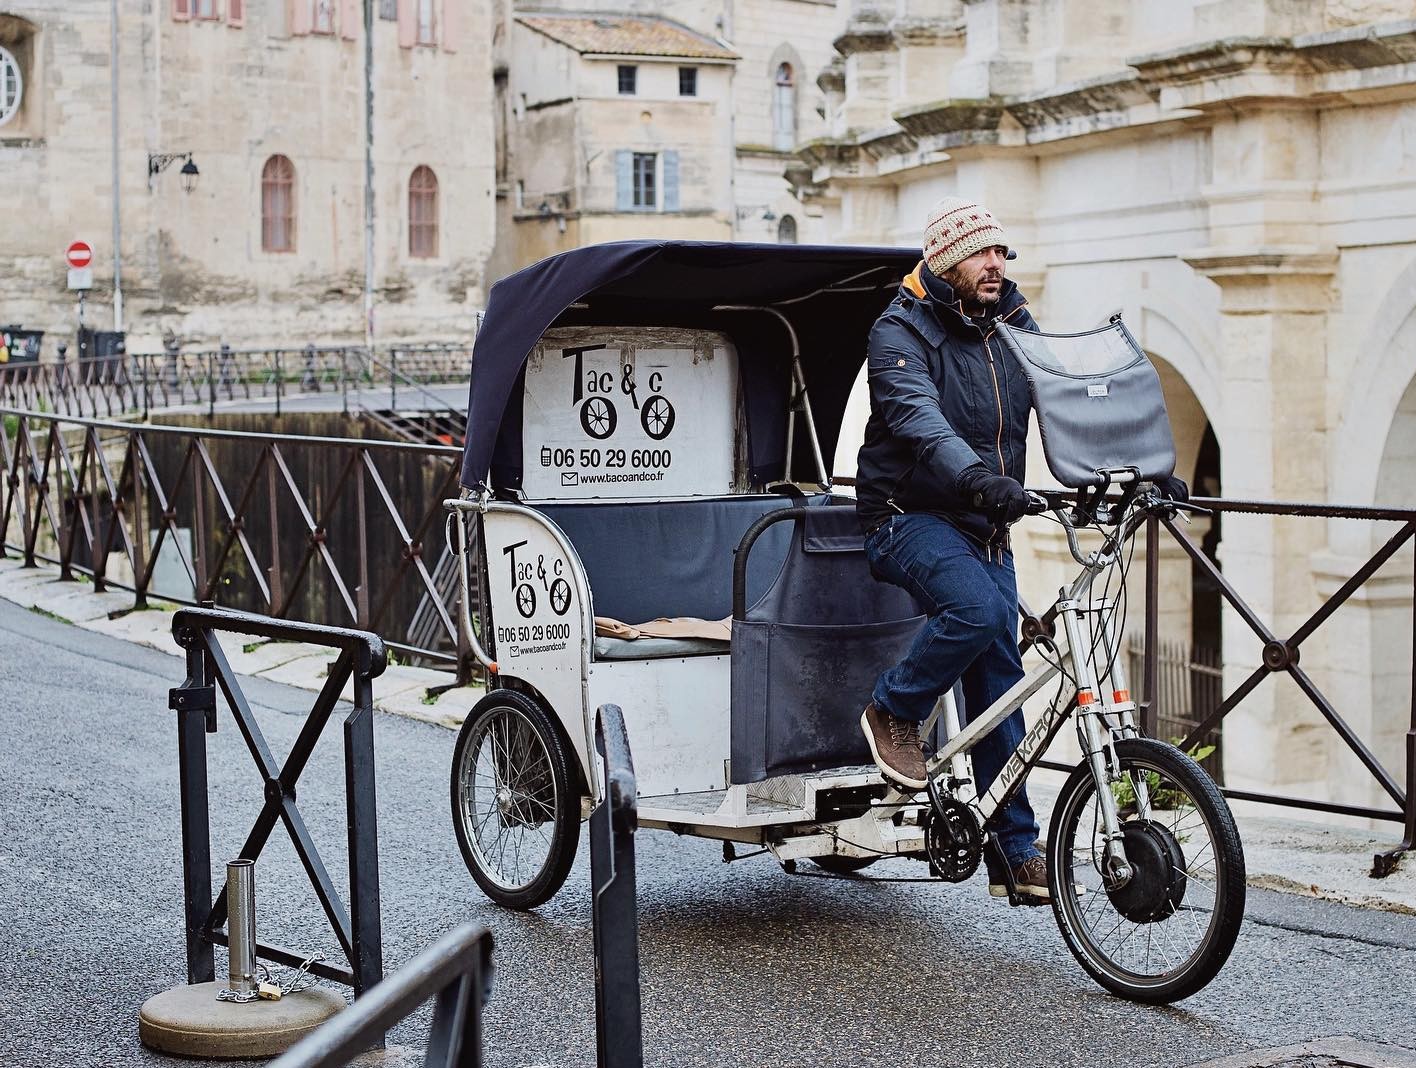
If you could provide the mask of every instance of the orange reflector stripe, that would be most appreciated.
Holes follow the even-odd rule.
[[[1079,705],[1087,705],[1095,701],[1094,694],[1089,690],[1079,690],[1077,699]]]
[[[1131,699],[1129,690],[1125,689],[1113,691],[1113,700],[1117,702],[1127,702]]]

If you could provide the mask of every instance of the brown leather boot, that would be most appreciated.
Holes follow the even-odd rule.
[[[1042,856],[1033,856],[1024,861],[1012,870],[1013,878],[1017,894],[1041,903],[1047,903],[1051,901],[1047,875],[1046,862]],[[997,897],[1006,897],[1008,893],[1007,882],[1000,878],[996,882],[991,874],[989,890],[990,895]]]
[[[896,717],[877,707],[873,701],[866,706],[861,718],[862,727],[876,764],[887,779],[907,789],[920,790],[926,787],[926,770],[917,722]]]

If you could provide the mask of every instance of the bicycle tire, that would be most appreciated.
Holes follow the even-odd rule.
[[[1234,947],[1243,918],[1246,888],[1245,860],[1238,831],[1223,794],[1197,763],[1174,747],[1152,739],[1124,739],[1115,744],[1118,778],[1112,785],[1113,795],[1131,793],[1122,825],[1127,857],[1136,872],[1128,886],[1110,889],[1101,875],[1095,825],[1089,855],[1078,855],[1078,834],[1088,816],[1099,821],[1095,781],[1086,760],[1074,769],[1056,800],[1050,832],[1047,863],[1054,916],[1068,948],[1092,978],[1116,995],[1138,1002],[1164,1004],[1186,998],[1206,986],[1219,972]],[[1175,922],[1183,914],[1208,916],[1194,949],[1175,964],[1162,947],[1158,952],[1165,966],[1150,974],[1117,959],[1130,939],[1144,929],[1147,961],[1160,925]],[[1146,785],[1151,804],[1144,817],[1136,788],[1137,774]],[[1102,926],[1120,938],[1109,951],[1095,933]],[[1202,829],[1209,845],[1191,843]],[[1213,880],[1203,878],[1209,870],[1206,849],[1212,858]],[[1089,913],[1105,921],[1094,928]],[[1193,815],[1200,823],[1180,824]]]
[[[532,909],[550,899],[563,885],[574,861],[579,841],[580,791],[570,749],[556,720],[532,697],[507,688],[491,691],[474,706],[458,734],[451,769],[451,799],[453,823],[458,845],[469,871],[486,896],[499,905],[518,910]],[[538,840],[546,843],[543,857],[537,844],[533,862],[522,869],[521,843],[535,844]],[[501,753],[497,751],[497,728],[501,728]],[[506,840],[516,842],[509,855]]]

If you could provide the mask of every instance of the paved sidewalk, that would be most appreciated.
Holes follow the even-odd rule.
[[[133,595],[126,591],[95,593],[90,580],[60,582],[56,566],[25,569],[17,558],[0,558],[0,597],[36,612],[91,630],[158,650],[179,659],[186,654],[171,635],[171,615],[177,606],[150,598],[148,610],[132,611]],[[453,688],[430,700],[428,690],[448,683],[447,672],[392,664],[374,682],[375,705],[379,710],[455,729],[484,692],[478,687]],[[296,643],[255,640],[240,646],[234,636],[222,646],[234,670],[243,675],[262,678],[318,692],[337,653],[329,648]],[[343,692],[344,699],[352,699],[352,681]],[[174,668],[174,685],[181,679]]]
[[[1374,854],[1398,844],[1402,830],[1394,823],[1367,830],[1289,818],[1282,809],[1251,805],[1235,806],[1252,886],[1416,916],[1416,855],[1405,858],[1396,871],[1383,880],[1369,877]],[[183,653],[171,636],[171,606],[108,616],[131,608],[132,595],[123,591],[95,594],[89,581],[60,582],[57,567],[23,568],[16,558],[0,558],[0,598],[73,624],[150,647],[178,658]],[[427,689],[447,682],[445,672],[393,665],[374,684],[375,707],[383,711],[455,729],[483,691],[473,687],[451,689],[429,702]],[[259,642],[225,649],[233,667],[239,672],[318,692],[334,653],[327,649],[290,643]],[[1042,782],[1029,785],[1041,814],[1048,809],[1052,791]]]

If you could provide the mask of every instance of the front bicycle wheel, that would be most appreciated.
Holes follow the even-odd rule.
[[[1122,997],[1148,1003],[1169,1003],[1191,995],[1210,982],[1228,958],[1241,925],[1245,898],[1245,863],[1238,831],[1222,793],[1194,761],[1172,746],[1151,739],[1125,739],[1114,744],[1118,763],[1109,787],[1115,800],[1131,875],[1123,884],[1112,876],[1105,862],[1105,834],[1095,780],[1086,761],[1074,770],[1058,797],[1049,835],[1048,863],[1054,913],[1066,944],[1085,970],[1104,987]]]
[[[462,856],[479,887],[496,903],[514,909],[531,909],[547,901],[565,882],[578,846],[580,799],[572,755],[555,721],[535,699],[507,688],[492,691],[474,706],[460,731],[454,751],[451,779],[451,797],[454,828]]]

